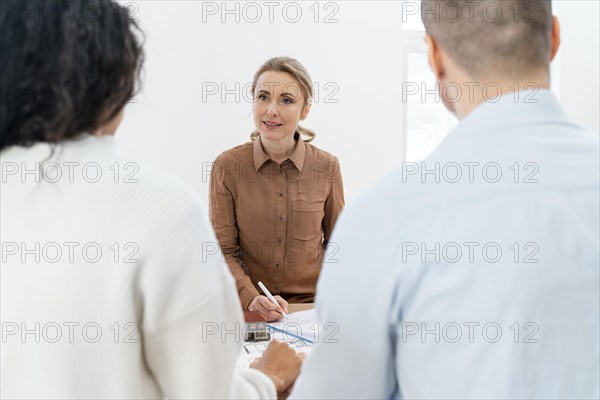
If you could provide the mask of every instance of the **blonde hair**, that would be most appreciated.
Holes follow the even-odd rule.
[[[265,72],[270,71],[287,73],[295,80],[299,83],[301,91],[305,99],[304,107],[311,103],[313,96],[313,82],[306,68],[296,59],[288,57],[275,57],[266,61],[258,70],[254,76],[250,92],[254,93],[258,79]],[[312,141],[316,136],[315,132],[299,125],[296,131],[301,137],[304,136],[303,141],[308,142]],[[258,130],[254,130],[250,136],[250,138],[253,142],[260,134]]]

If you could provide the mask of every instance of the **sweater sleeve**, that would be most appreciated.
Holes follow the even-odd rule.
[[[156,232],[146,251],[135,290],[139,295],[142,314],[142,335],[145,363],[165,397],[181,399],[190,398],[202,399],[241,398],[276,398],[275,386],[267,376],[258,371],[235,371],[236,360],[241,350],[243,339],[243,317],[233,278],[222,260],[222,256],[202,207],[194,201],[182,207],[175,200],[169,209],[169,214]]]
[[[221,284],[222,291],[216,293],[212,298],[173,320],[168,321],[158,329],[144,332],[144,346],[147,363],[165,397],[172,399],[272,399],[277,398],[274,383],[260,371],[251,369],[235,371],[235,362],[240,352],[242,337],[242,326],[235,316],[239,314],[237,297],[231,281]]]

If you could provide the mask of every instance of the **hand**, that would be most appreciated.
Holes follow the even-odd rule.
[[[254,368],[262,372],[272,380],[275,386],[279,399],[284,399],[290,394],[292,386],[299,374],[304,357],[304,353],[298,353],[286,343],[278,340],[273,340],[264,352],[262,357],[255,360],[249,367]]]
[[[273,304],[266,296],[260,295],[253,298],[248,307],[248,311],[257,311],[269,321],[275,321],[281,319],[283,316],[281,312],[287,312],[288,302],[286,301],[278,295],[274,296],[279,305]]]

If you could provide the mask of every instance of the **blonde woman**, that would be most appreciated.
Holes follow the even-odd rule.
[[[311,78],[303,65],[293,58],[278,57],[269,60],[260,67],[253,79],[253,118],[256,129],[251,135],[251,141],[226,151],[216,158],[211,178],[210,203],[211,221],[230,269],[235,278],[243,309],[259,312],[269,320],[280,319],[290,303],[314,302],[315,289],[325,249],[335,222],[344,204],[342,178],[337,158],[309,143],[314,139],[315,133],[299,125],[309,114],[313,94]],[[260,280],[274,296],[280,305],[273,305],[256,285]]]

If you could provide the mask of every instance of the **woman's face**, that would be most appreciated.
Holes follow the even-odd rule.
[[[304,120],[308,114],[311,105],[305,106],[305,98],[301,91],[299,83],[288,74],[281,72],[267,71],[260,75],[255,88],[254,95],[253,115],[256,128],[260,133],[262,138],[272,140],[279,140],[293,135],[297,128],[300,120]]]

